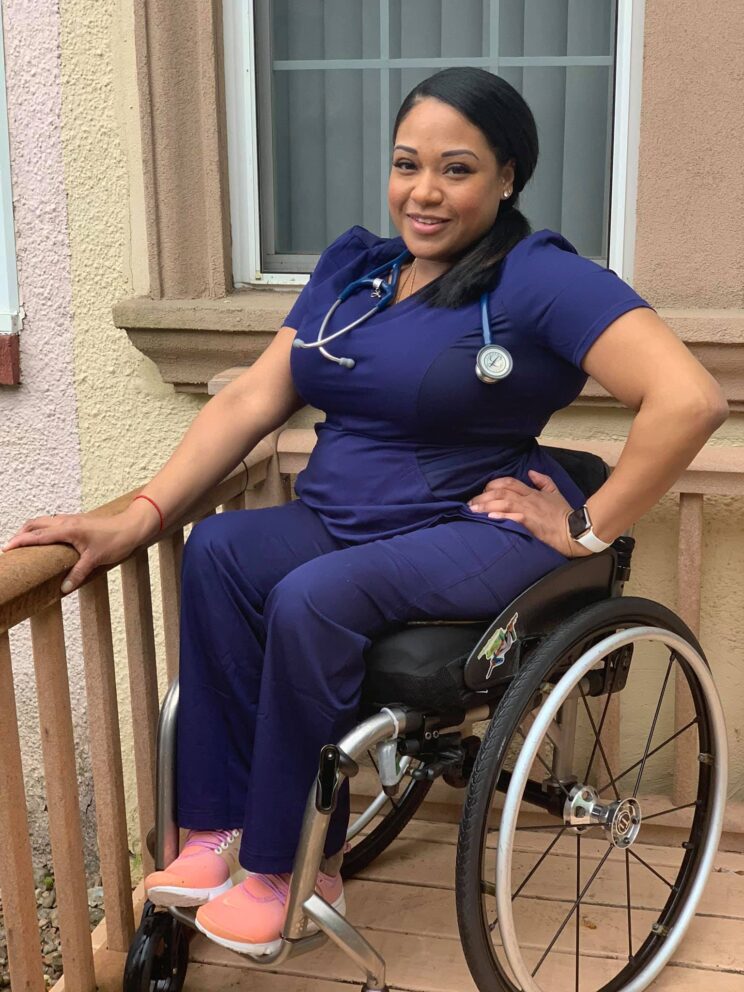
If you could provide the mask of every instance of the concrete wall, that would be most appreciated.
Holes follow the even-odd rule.
[[[0,532],[9,536],[29,516],[91,508],[148,479],[165,461],[200,405],[199,399],[174,392],[111,321],[111,307],[118,298],[148,291],[141,189],[142,176],[132,34],[132,4],[126,0],[69,0],[60,7],[58,0],[3,0],[14,204],[21,300],[27,314],[21,337],[22,386],[0,388]],[[30,640],[25,626],[12,632],[12,644],[32,829],[37,859],[49,861]],[[84,685],[76,601],[65,602],[67,641],[88,863],[94,860],[95,829],[87,748]],[[131,755],[132,731],[117,587],[112,584],[123,740]],[[128,762],[128,798],[133,825],[133,768]]]
[[[68,241],[61,127],[61,90],[59,18],[57,0],[38,0],[33,6],[22,0],[6,0],[3,4],[10,139],[20,296],[26,315],[21,336],[22,385],[0,389],[0,532],[9,537],[28,517],[56,511],[79,509],[81,497],[81,465],[74,380],[73,317],[70,250]],[[33,669],[28,628],[25,624],[11,634],[31,820],[36,858],[48,858],[44,809],[43,771],[39,746]],[[73,602],[65,607],[70,657],[71,694],[77,733],[83,805],[87,806],[92,793],[85,765],[85,705],[80,654],[80,635]]]

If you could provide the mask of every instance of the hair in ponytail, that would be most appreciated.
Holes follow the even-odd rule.
[[[432,97],[451,106],[482,131],[502,167],[514,159],[515,177],[511,196],[500,203],[497,218],[490,230],[467,249],[444,274],[420,290],[420,298],[437,307],[458,308],[477,299],[483,292],[493,288],[501,260],[516,244],[532,232],[529,222],[517,207],[519,195],[535,170],[539,152],[537,129],[531,110],[517,90],[502,78],[480,68],[456,67],[443,70],[421,82],[406,97],[397,114],[393,131],[393,141],[400,125],[413,106],[425,98]]]

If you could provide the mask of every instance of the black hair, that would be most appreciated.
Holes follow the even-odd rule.
[[[511,196],[501,200],[495,224],[478,240],[469,246],[449,270],[423,288],[418,295],[432,306],[458,308],[477,299],[482,293],[493,287],[501,260],[520,241],[533,232],[530,223],[517,207],[519,195],[535,170],[539,149],[536,123],[529,107],[519,92],[504,79],[483,69],[470,67],[453,67],[441,71],[419,83],[406,97],[397,114],[393,130],[393,142],[403,120],[415,105],[425,98],[432,97],[452,107],[483,132],[501,167],[514,160],[515,177]]]

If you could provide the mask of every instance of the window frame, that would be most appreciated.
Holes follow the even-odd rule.
[[[309,280],[308,273],[262,271],[262,261],[259,175],[261,158],[258,130],[256,35],[257,12],[254,0],[223,0],[223,16],[229,183],[233,254],[233,275],[235,288],[266,286],[302,287]],[[617,42],[614,78],[610,189],[608,267],[629,283],[633,274],[642,83],[645,0],[618,0],[616,23]],[[310,267],[318,256],[307,256]]]
[[[0,18],[0,335],[15,335],[20,332],[24,314],[20,306],[14,221],[7,93],[5,79],[5,55],[4,28]]]

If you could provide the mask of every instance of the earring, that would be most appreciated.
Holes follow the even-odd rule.
[[[512,191],[510,189],[509,191],[505,191],[503,195],[504,198],[508,198],[511,194]]]

